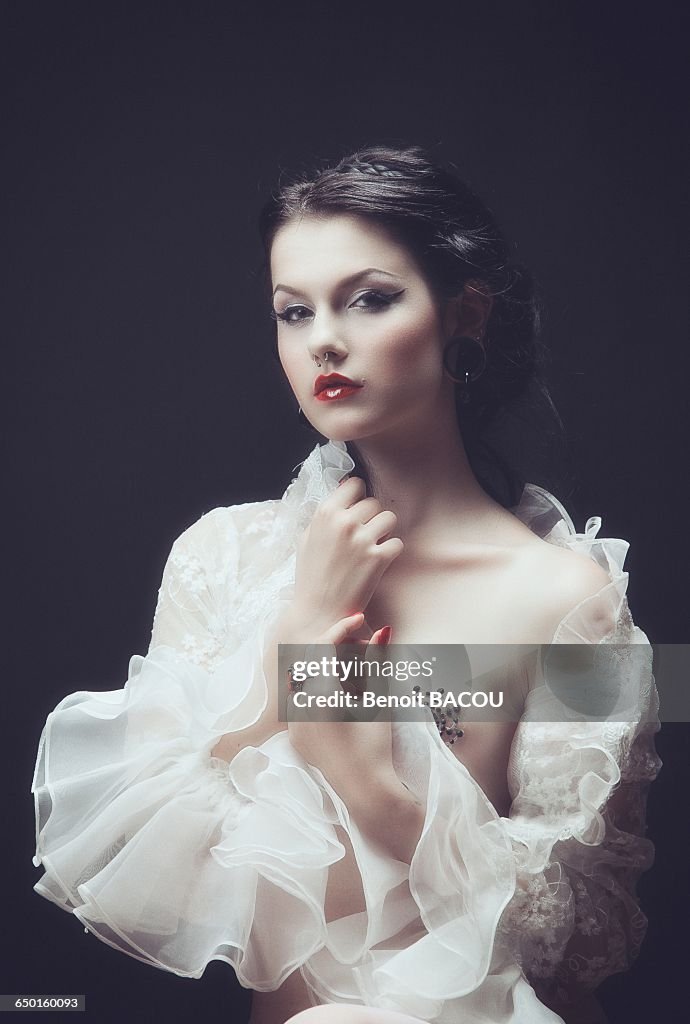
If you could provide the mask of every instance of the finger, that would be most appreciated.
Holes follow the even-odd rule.
[[[324,634],[323,642],[337,645],[342,643],[364,623],[365,617],[364,612],[357,612],[340,620]]]
[[[398,519],[395,513],[390,510],[382,510],[363,523],[364,530],[363,533],[375,543],[381,539],[390,535],[396,531],[398,524]]]
[[[387,649],[392,637],[392,626],[385,626],[375,631],[366,649],[365,657],[368,662],[375,662],[380,665],[387,660]],[[381,673],[371,669],[367,687],[379,695],[388,695],[390,691],[390,679]]]
[[[346,717],[353,722],[373,722],[383,713],[378,703],[365,707],[362,698],[363,691],[373,692],[377,696],[389,696],[390,681],[378,665],[386,659],[386,653],[391,632],[391,627],[383,627],[371,634],[370,640],[359,640],[360,650],[354,654],[359,668],[348,680],[342,682],[342,688],[353,695],[357,700],[355,706],[349,705]]]
[[[386,557],[392,561],[400,555],[404,551],[405,545],[401,538],[393,536],[385,540],[381,541],[376,545],[379,551],[383,552]]]
[[[307,664],[314,663],[317,669],[321,664],[321,670],[314,675],[309,674],[302,684],[302,690],[313,697],[329,697],[340,692],[342,688],[340,676],[337,670],[337,662],[338,656],[337,645],[346,640],[350,633],[361,627],[364,620],[364,612],[357,612],[341,620],[324,633],[317,643],[306,645],[304,659]],[[300,709],[299,719],[303,721],[337,721],[342,719],[342,706],[338,702],[320,707],[312,704]],[[322,665],[322,659],[326,659],[326,663]],[[337,659],[334,665],[332,658]]]
[[[369,641],[374,633],[365,618],[360,626],[348,635],[345,643],[351,643],[355,641]]]
[[[379,660],[383,660],[385,654],[385,650],[388,646],[391,640],[392,634],[392,628],[388,625],[377,630],[370,639],[366,648],[365,656],[367,659],[370,655]]]
[[[353,517],[363,524],[366,524],[383,511],[383,507],[378,499],[370,496],[371,497],[365,497],[350,506]]]
[[[337,485],[329,496],[324,500],[331,505],[343,508],[347,508],[356,502],[362,499],[366,493],[366,486],[363,480],[359,477],[354,476],[345,478]]]

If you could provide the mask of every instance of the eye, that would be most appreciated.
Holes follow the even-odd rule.
[[[304,306],[292,306],[287,308],[282,312],[274,310],[270,311],[270,315],[273,320],[286,322],[291,324],[299,322],[304,318],[293,319],[293,315],[296,311],[306,309]]]
[[[352,308],[366,309],[371,312],[378,312],[386,309],[405,291],[404,289],[392,294],[383,293],[371,290],[363,293],[352,304]],[[271,310],[270,315],[273,320],[293,324],[301,323],[309,317],[297,315],[300,311],[305,310],[310,313],[307,307],[300,305],[292,305],[281,311]],[[358,306],[364,299],[367,303],[363,306]]]
[[[395,298],[400,295],[402,291],[396,293],[390,294],[381,293],[376,291],[367,291],[360,296],[356,302],[360,302],[363,298],[369,300],[370,304],[362,308],[367,308],[373,311],[376,311],[384,309],[391,305]]]

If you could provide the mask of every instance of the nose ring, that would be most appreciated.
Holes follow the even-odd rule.
[[[313,356],[313,358],[316,362],[319,369],[322,365],[318,360],[318,356]],[[327,352],[326,352],[323,358],[324,358],[324,362],[327,362],[329,353]]]

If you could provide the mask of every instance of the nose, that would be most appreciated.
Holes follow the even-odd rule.
[[[311,357],[314,363],[318,367],[333,367],[338,361],[337,353],[330,349],[326,349],[321,352],[312,353]]]
[[[332,339],[321,344],[316,343],[312,340],[308,345],[308,349],[309,357],[315,365],[319,364],[332,366],[346,355],[347,349],[340,343]]]
[[[340,334],[335,319],[321,312],[314,320],[309,331],[309,336],[306,340],[309,357],[313,366],[320,362],[323,366],[327,363],[331,366],[345,357],[348,351],[347,345]]]

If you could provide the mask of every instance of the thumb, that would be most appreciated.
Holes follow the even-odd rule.
[[[320,642],[338,645],[343,643],[350,634],[356,631],[362,624],[364,620],[364,612],[357,612],[340,620],[325,632]]]

